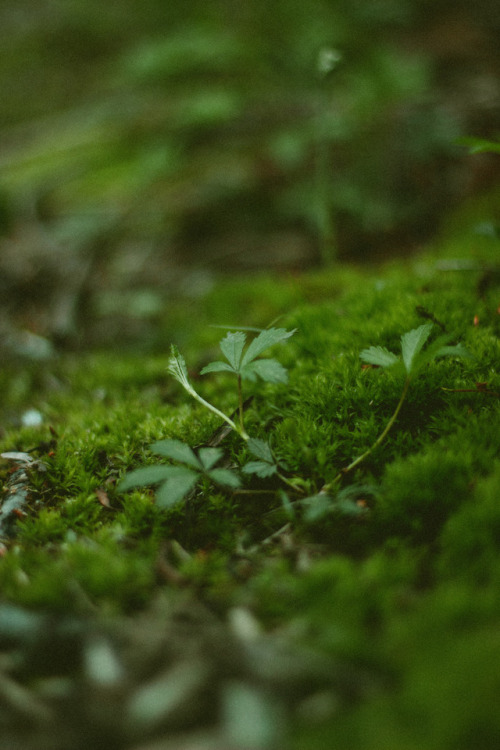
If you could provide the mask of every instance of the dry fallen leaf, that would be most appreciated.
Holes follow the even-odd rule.
[[[103,489],[99,488],[95,490],[95,493],[99,502],[103,507],[110,508],[112,507],[107,493]]]

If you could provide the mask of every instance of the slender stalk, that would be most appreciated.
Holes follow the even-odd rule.
[[[240,433],[242,436],[246,434],[244,427],[244,423],[243,418],[244,410],[242,390],[242,379],[240,374],[238,374],[238,408],[240,429]]]
[[[346,474],[351,471],[369,456],[383,441],[392,427],[397,418],[408,392],[410,383],[410,379],[408,376],[405,381],[401,396],[395,410],[384,429],[373,444],[361,455],[340,471],[338,475],[328,484],[322,487],[321,492],[327,492],[340,482],[343,477]]]
[[[203,398],[191,387],[190,388],[186,388],[192,397],[200,403],[218,416],[224,421],[237,433],[244,439],[248,441],[248,436],[243,427],[238,425],[225,414]]]
[[[279,472],[276,473],[278,474],[276,474],[281,481],[296,492],[298,492],[304,494],[304,489],[300,487],[299,487]]]

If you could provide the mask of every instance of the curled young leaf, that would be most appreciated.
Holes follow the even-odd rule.
[[[171,345],[171,355],[168,362],[167,369],[177,381],[181,383],[186,388],[190,387],[188,374],[186,364],[184,358],[175,345]]]

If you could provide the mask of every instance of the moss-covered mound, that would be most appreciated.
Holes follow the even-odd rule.
[[[0,477],[4,486],[0,511],[0,732],[12,748],[63,750],[82,747],[131,748],[275,749],[438,750],[500,746],[498,699],[500,692],[500,381],[498,240],[470,235],[427,254],[380,269],[341,268],[299,276],[227,282],[189,306],[170,312],[157,336],[157,354],[125,354],[115,351],[6,364],[1,374],[2,414]],[[242,381],[246,432],[272,449],[272,458],[249,474],[250,445],[182,389],[167,372],[170,341],[181,348],[196,392],[231,417],[238,405],[238,382],[230,371],[197,376],[206,363],[221,358],[217,343],[227,333],[209,325],[264,328],[273,325],[297,332],[265,354],[288,369],[288,382]],[[120,492],[119,481],[134,469],[171,461],[154,455],[149,446],[170,438],[194,447],[220,448],[218,467],[239,476],[239,487],[213,483],[205,472],[183,500],[157,504],[152,486]],[[406,382],[400,369],[364,365],[359,352],[374,346],[399,354],[401,335],[432,322],[428,345],[464,346],[470,356],[431,357],[410,380],[405,399],[390,431],[376,444],[395,411]]]

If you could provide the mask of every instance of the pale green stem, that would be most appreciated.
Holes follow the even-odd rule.
[[[245,440],[249,440],[249,437],[245,431],[242,424],[239,426],[234,422],[225,414],[200,396],[192,387],[189,383],[182,382],[184,387],[192,397],[215,414],[224,421],[238,434]]]
[[[386,426],[375,442],[361,455],[358,457],[346,467],[342,469],[332,482],[324,486],[321,491],[326,493],[329,490],[336,484],[340,482],[344,475],[351,471],[370,455],[377,446],[381,444],[392,427],[397,418],[407,394],[410,383],[410,379],[408,376],[405,381],[402,393],[395,410]]]
[[[246,433],[244,427],[244,412],[242,390],[242,379],[240,374],[238,374],[238,409],[239,415],[240,433],[242,436]]]
[[[286,478],[285,476],[278,472],[277,471],[277,475],[280,480],[296,492],[304,493],[304,490],[296,485],[291,481]]]

